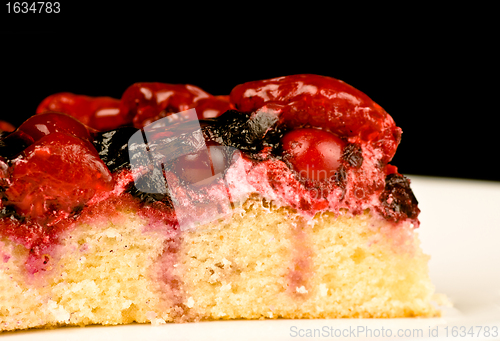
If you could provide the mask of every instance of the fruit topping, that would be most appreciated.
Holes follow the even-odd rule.
[[[159,119],[167,116],[171,113],[175,113],[184,111],[194,107],[201,100],[212,96],[195,86],[176,84],[154,83],[135,83],[124,91],[121,99],[120,108],[121,115],[125,117],[132,118],[134,126],[140,128],[145,126]]]
[[[291,165],[292,167],[301,177],[312,180],[322,180],[329,179],[335,176],[341,163],[345,142],[335,135],[329,132],[312,128],[304,128],[290,131],[282,139],[283,160]]]
[[[15,127],[11,124],[5,121],[1,120],[0,121],[0,132],[11,132],[15,130]]]
[[[76,119],[68,115],[54,112],[52,113],[45,113],[33,116],[26,120],[17,130],[24,132],[32,137],[35,142],[39,140],[47,135],[58,132],[72,135],[85,141],[92,142],[92,138],[86,126]]]
[[[205,119],[209,119],[218,117],[224,113],[229,110],[234,109],[234,107],[230,104],[229,100],[229,96],[212,96],[214,97],[205,98],[198,101],[196,106],[196,110],[199,120]]]
[[[69,115],[75,118],[84,124],[99,130],[105,130],[115,128],[122,125],[129,124],[133,118],[121,115],[119,108],[120,104],[119,100],[109,97],[93,97],[82,95],[78,95],[67,92],[63,92],[52,95],[46,98],[41,102],[36,111],[37,114],[43,113],[49,111],[61,112]]]
[[[418,202],[413,193],[410,187],[410,183],[409,179],[402,175],[394,173],[388,175],[385,180],[385,188],[380,197],[380,200],[383,208],[382,213],[388,220],[392,220],[396,222],[407,218],[416,219],[420,211],[418,207]]]
[[[228,146],[236,148],[243,151],[252,152],[258,152],[265,146],[277,147],[281,138],[284,133],[284,127],[280,125],[280,110],[271,106],[265,106],[252,113],[244,113],[234,110],[229,110],[215,120],[201,126],[207,139]]]
[[[70,134],[59,132],[54,132],[41,138],[36,142],[25,149],[21,155],[13,161],[13,165],[10,170],[10,186],[3,192],[4,204],[15,207],[17,212],[38,220],[48,220],[50,212],[61,210],[69,213],[79,206],[84,204],[98,192],[111,190],[113,186],[113,180],[109,171],[93,147],[89,144]]]
[[[245,112],[252,112],[267,104],[278,104],[283,106],[282,114],[284,123],[290,128],[301,128],[311,126],[329,130],[341,137],[352,138],[353,142],[357,139],[371,143],[374,147],[382,149],[384,154],[382,162],[386,163],[391,160],[400,141],[401,130],[395,124],[391,117],[378,105],[362,92],[343,82],[333,78],[314,75],[295,75],[291,76],[250,82],[236,86],[232,91],[230,96],[231,102],[238,110]]]
[[[100,157],[111,172],[113,172],[124,167],[129,167],[130,165],[129,161],[128,142],[131,137],[138,130],[132,127],[124,127],[104,132],[100,132],[95,134],[93,143]]]
[[[210,178],[218,174],[221,174],[226,168],[227,160],[226,149],[227,147],[217,145],[214,143],[208,143],[206,149],[201,150],[196,153],[188,154],[181,157],[175,161],[174,173],[187,183],[201,185],[210,183]]]
[[[19,155],[22,151],[34,142],[34,139],[29,135],[22,131],[18,130],[11,133],[0,139],[0,156],[8,159],[12,159]]]
[[[342,159],[346,161],[348,165],[349,165],[357,169],[358,169],[362,166],[363,162],[362,150],[360,145],[356,144],[349,144],[344,148],[343,152]]]

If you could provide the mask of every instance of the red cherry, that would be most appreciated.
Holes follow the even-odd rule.
[[[175,113],[187,110],[196,106],[200,100],[211,97],[212,96],[196,86],[189,85],[158,83],[136,83],[127,88],[123,94],[121,99],[120,110],[121,115],[131,119],[136,128],[141,128],[163,117],[168,116],[169,113]]]
[[[202,150],[197,153],[185,155],[178,159],[175,168],[175,173],[180,177],[189,183],[201,185],[210,183],[209,178],[223,172],[225,169],[225,157],[223,149],[225,147],[212,144],[208,144],[206,149]]]
[[[215,96],[204,99],[200,100],[197,105],[196,108],[197,115],[199,119],[205,119],[214,118],[219,116],[226,112],[226,111],[235,108],[229,102],[229,96]]]
[[[106,131],[114,129],[122,125],[125,125],[131,123],[131,119],[128,118],[123,115],[121,115],[119,107],[120,105],[120,101],[116,99],[109,97],[94,97],[90,104],[90,109],[91,113],[88,125],[91,127],[101,131]]]
[[[14,164],[11,173],[11,184],[5,192],[5,197],[9,205],[14,205],[19,213],[35,218],[47,219],[52,211],[59,210],[69,212],[78,206],[84,204],[100,191],[105,191],[113,189],[113,179],[109,171],[93,147],[72,135],[56,132],[45,136],[24,150],[23,157]]]
[[[15,130],[16,128],[11,124],[5,121],[1,120],[0,121],[0,132],[3,131],[7,132],[11,132]]]
[[[232,90],[230,96],[231,102],[238,110],[246,112],[253,112],[264,105],[272,103],[283,105],[282,117],[289,128],[301,128],[307,125],[329,129],[343,137],[357,137],[361,140],[371,143],[374,147],[383,151],[383,161],[387,162],[391,160],[400,141],[401,129],[396,126],[391,116],[365,94],[342,81],[330,77],[308,74],[295,75],[245,83],[237,86]]]
[[[90,97],[81,95],[77,95],[67,92],[60,93],[57,93],[49,96],[42,101],[37,108],[36,113],[39,114],[46,112],[60,112],[71,116],[83,123],[88,125],[91,116],[90,109]]]
[[[303,177],[313,180],[324,180],[332,177],[340,165],[342,154],[345,144],[339,137],[329,132],[317,129],[308,128],[289,131],[282,139],[284,159],[290,163],[296,172]]]
[[[116,128],[119,126],[131,123],[131,119],[119,114],[120,100],[109,97],[93,97],[82,95],[78,95],[67,92],[63,92],[52,95],[46,98],[41,102],[36,111],[38,114],[50,111],[60,112],[72,116],[84,124],[99,130],[108,130]]]
[[[71,116],[60,113],[43,113],[45,114],[34,115],[24,122],[18,129],[19,130],[24,132],[31,136],[36,141],[47,135],[59,132],[69,134],[77,137],[83,140],[92,141],[92,139],[86,126]]]

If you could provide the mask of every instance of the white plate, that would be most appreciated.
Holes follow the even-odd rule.
[[[2,340],[44,340],[135,340],[260,340],[336,340],[340,339],[353,340],[405,339],[412,340],[435,340],[447,337],[459,340],[500,340],[500,182],[491,182],[410,176],[414,192],[419,201],[421,226],[419,230],[424,251],[432,256],[430,267],[431,278],[439,293],[444,293],[453,303],[453,308],[443,308],[443,317],[431,319],[369,319],[226,321],[180,324],[169,324],[161,326],[141,325],[131,325],[111,327],[62,328],[54,330],[38,330],[23,332],[1,333]]]

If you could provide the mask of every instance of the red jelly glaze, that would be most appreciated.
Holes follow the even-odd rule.
[[[26,120],[18,129],[18,130],[26,133],[32,137],[34,141],[37,141],[49,134],[60,132],[72,135],[81,139],[91,142],[93,141],[86,126],[71,116],[65,114],[54,112],[46,112],[46,113],[35,115]]]
[[[198,153],[185,155],[179,158],[176,163],[175,170],[176,175],[189,183],[194,184],[206,185],[210,183],[210,178],[224,171],[226,162],[224,154],[220,148],[214,143],[207,143],[207,148],[200,151]]]
[[[378,105],[362,92],[343,82],[333,78],[309,74],[303,74],[245,83],[235,87],[230,94],[231,103],[239,110],[245,112],[252,112],[266,104],[275,103],[283,106],[282,115],[285,123],[291,128],[300,128],[310,126],[327,129],[343,137],[359,138],[363,141],[370,142],[374,147],[382,149],[384,156],[382,161],[386,163],[391,160],[400,141],[401,129],[396,126],[392,118]]]
[[[13,125],[8,122],[1,120],[0,121],[0,132],[3,131],[7,132],[11,132],[15,130],[16,129]]]
[[[132,118],[120,114],[119,105],[120,107],[120,100],[109,97],[93,97],[82,95],[78,95],[67,92],[63,92],[52,95],[46,98],[41,102],[36,111],[37,114],[43,113],[49,111],[61,112],[72,116],[84,124],[89,126],[98,130],[106,130],[115,128],[121,125],[129,124]]]
[[[206,98],[199,101],[198,102],[195,108],[197,113],[198,119],[208,119],[217,117],[221,115],[228,110],[235,109],[233,105],[229,101],[229,96],[214,96],[212,97]]]
[[[187,110],[194,107],[201,100],[212,96],[194,85],[169,84],[153,82],[155,83],[136,83],[126,89],[121,99],[120,108],[120,113],[122,116],[132,118],[133,123],[136,128],[141,128],[163,117],[167,117],[169,113],[175,113]]]
[[[194,86],[157,83],[136,83],[126,90],[120,101],[107,97],[93,97],[63,93],[50,96],[39,105],[37,114],[52,110],[63,111],[79,120],[84,124],[75,124],[65,116],[56,124],[43,122],[43,118],[51,118],[54,113],[28,120],[16,133],[28,136],[31,144],[11,165],[0,158],[0,186],[6,189],[3,193],[2,207],[14,206],[18,214],[23,215],[24,221],[4,216],[0,233],[25,245],[41,260],[45,259],[44,254],[57,240],[62,231],[76,221],[71,215],[75,208],[83,207],[79,221],[105,215],[121,205],[137,205],[138,214],[150,217],[160,217],[164,223],[149,227],[176,230],[175,211],[160,201],[147,205],[138,205],[129,193],[121,192],[122,185],[117,185],[118,195],[109,192],[128,171],[111,175],[93,147],[85,124],[100,130],[112,129],[124,124],[133,124],[138,128],[175,112],[196,108],[199,119],[215,118],[230,109],[256,113],[258,109],[269,108],[279,116],[279,121],[291,130],[282,138],[283,160],[300,174],[306,176],[307,181],[294,182],[293,192],[325,189],[328,194],[337,186],[334,181],[327,181],[335,171],[351,163],[341,159],[346,144],[366,146],[367,142],[384,153],[376,168],[387,175],[397,173],[397,167],[385,164],[392,158],[399,142],[401,131],[385,111],[361,92],[336,79],[313,75],[297,75],[242,84],[234,88],[230,96],[213,96]],[[196,156],[186,162],[191,172],[180,171],[184,181],[197,183],[216,173],[224,162],[209,146],[210,157]],[[291,171],[279,158],[269,162],[268,177],[272,188],[284,186]],[[370,185],[359,164],[355,162],[350,167],[354,175],[349,181],[360,188],[378,192],[383,190],[383,177]],[[329,206],[325,198],[310,203],[303,199],[297,207],[303,210],[322,210]],[[210,175],[199,170],[209,165],[211,169]],[[32,272],[44,266],[35,265]]]
[[[329,179],[334,176],[341,163],[342,152],[345,146],[345,142],[335,135],[329,132],[312,128],[304,128],[290,131],[282,138],[283,159],[291,164],[295,170],[300,176],[313,180],[322,180]]]
[[[60,132],[56,132],[43,137],[26,149],[10,170],[10,184],[4,194],[8,204],[14,206],[19,213],[37,220],[46,221],[51,219],[50,213],[57,211],[64,211],[69,213],[79,205],[83,205],[97,193],[101,191],[110,191],[113,187],[114,181],[109,171],[95,150],[87,143],[71,135]]]

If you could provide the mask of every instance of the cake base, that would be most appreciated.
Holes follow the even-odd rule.
[[[309,224],[292,209],[276,206],[271,202],[254,196],[233,212],[232,217],[187,231],[168,232],[156,223],[142,218],[129,208],[124,208],[108,219],[79,225],[69,231],[47,258],[46,270],[30,274],[25,270],[30,251],[5,239],[0,239],[0,297],[0,330],[10,330],[68,325],[147,323],[182,322],[221,319],[389,317],[439,317],[439,312],[430,302],[434,289],[428,275],[428,256],[422,253],[416,233],[409,223],[395,225],[367,211],[355,217],[346,212],[317,214]]]

